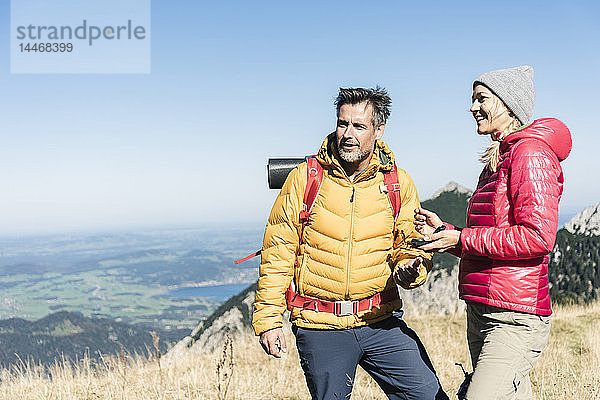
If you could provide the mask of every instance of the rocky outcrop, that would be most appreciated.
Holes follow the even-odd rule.
[[[563,226],[566,230],[573,234],[600,236],[600,203],[585,209],[574,217],[567,223]]]
[[[425,284],[417,288],[409,290],[400,289],[400,294],[403,300],[403,312],[408,316],[433,315],[447,315],[465,312],[465,303],[458,296],[458,264],[457,262],[451,270],[434,268]]]
[[[200,322],[198,326],[187,336],[178,343],[169,351],[165,357],[166,360],[176,360],[179,355],[187,351],[201,351],[212,350],[224,344],[227,335],[235,335],[242,331],[250,329],[253,304],[256,292],[257,284],[255,283],[250,286],[239,294],[229,299],[205,320]]]
[[[473,193],[473,191],[453,181],[452,181],[447,184],[447,185],[435,192],[432,196],[430,200],[436,199],[438,197],[443,193],[446,192],[455,192],[459,194],[465,194],[470,197]]]

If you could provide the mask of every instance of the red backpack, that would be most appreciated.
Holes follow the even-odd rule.
[[[323,168],[314,155],[306,157],[307,167],[307,180],[303,200],[303,208],[299,214],[299,218],[302,225],[302,231],[300,237],[300,244],[302,240],[304,228],[308,224],[311,212],[321,187],[323,179]],[[395,163],[392,169],[383,173],[384,177],[384,184],[380,185],[380,190],[387,193],[393,212],[394,223],[400,211],[401,203],[400,188],[398,176],[398,171]],[[241,263],[261,254],[261,250],[258,251],[238,260],[234,261],[235,265]],[[394,239],[398,235],[394,229]]]

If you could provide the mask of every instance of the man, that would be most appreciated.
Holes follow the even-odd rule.
[[[304,225],[299,219],[304,206],[307,179],[307,162],[302,163],[290,173],[274,205],[265,231],[259,281],[252,324],[266,353],[278,358],[288,349],[282,329],[282,315],[286,308],[286,290],[290,294],[291,319],[302,366],[312,399],[342,399],[350,396],[357,365],[361,365],[378,383],[390,399],[446,399],[424,349],[416,334],[394,313],[402,305],[394,280],[407,289],[423,284],[431,267],[431,255],[408,245],[407,240],[418,237],[413,222],[414,210],[419,207],[417,192],[409,176],[401,169],[394,170],[394,155],[381,140],[392,103],[385,90],[378,87],[374,89],[341,89],[335,103],[337,110],[337,128],[325,140],[315,158],[324,172],[317,195]],[[401,198],[399,213],[395,217],[389,190],[398,190]],[[385,182],[391,174],[397,174],[397,184],[391,189]],[[311,166],[311,174],[318,169]]]

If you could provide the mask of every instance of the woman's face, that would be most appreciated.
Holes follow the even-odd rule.
[[[476,85],[473,90],[471,112],[477,124],[477,130],[478,134],[483,135],[491,134],[493,136],[502,131],[509,126],[513,119],[510,114],[510,110],[506,107],[502,101],[484,85]]]

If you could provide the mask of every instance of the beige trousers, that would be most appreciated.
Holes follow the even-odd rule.
[[[467,400],[519,399],[533,399],[529,373],[541,354],[548,341],[550,329],[550,317],[541,316],[508,310],[474,302],[467,302],[467,336],[471,358],[474,368],[473,376],[466,395]]]

